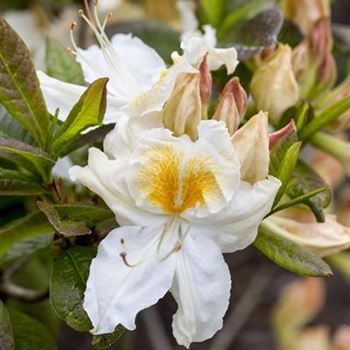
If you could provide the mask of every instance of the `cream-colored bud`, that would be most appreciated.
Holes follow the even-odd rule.
[[[289,20],[299,27],[299,28],[305,35],[309,34],[312,27],[315,22],[322,18],[330,18],[330,13],[329,0],[282,0],[282,10],[285,18]]]
[[[238,154],[241,166],[241,179],[250,183],[253,184],[258,181],[265,179],[268,174],[270,157],[269,152],[268,122],[267,113],[263,112],[260,112],[253,117],[231,137],[232,142]]]
[[[187,134],[194,140],[197,138],[197,126],[202,117],[202,105],[200,93],[200,73],[183,73],[178,76],[172,94],[166,103],[162,113],[163,121],[165,127],[173,131],[176,136]]]
[[[223,121],[226,123],[228,130],[231,136],[238,128],[239,124],[247,109],[247,95],[244,89],[240,84],[238,77],[232,77],[226,85],[223,91],[218,105],[212,118],[219,121]]]
[[[299,87],[292,68],[292,53],[291,48],[287,45],[279,45],[276,51],[266,59],[254,74],[251,83],[251,92],[257,106],[258,111],[259,110],[269,111],[269,117],[272,123],[277,123],[284,111],[298,102],[299,98]]]
[[[337,222],[335,217],[327,214],[325,223],[318,223],[306,216],[304,217],[299,214],[296,219],[284,217],[277,215],[272,215],[263,221],[263,226],[271,231],[288,239],[310,250],[321,257],[334,254],[348,248],[350,245],[350,228],[344,226]]]

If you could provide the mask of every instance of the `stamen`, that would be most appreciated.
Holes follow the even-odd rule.
[[[91,14],[90,8],[88,0],[84,0],[84,5],[87,15],[87,16],[93,24],[93,18]]]

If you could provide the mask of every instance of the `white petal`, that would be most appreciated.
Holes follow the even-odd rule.
[[[67,83],[51,77],[40,71],[37,71],[37,73],[46,104],[49,112],[54,115],[58,107],[59,109],[59,120],[64,121],[73,107],[78,101],[81,96],[86,90],[88,86],[84,86]],[[125,115],[120,111],[120,101],[110,94],[107,94],[107,105],[103,123],[107,124],[116,122]]]
[[[231,252],[245,248],[255,240],[258,227],[265,216],[270,210],[275,196],[280,186],[280,181],[272,176],[267,179],[257,182],[253,186],[246,182],[242,182],[235,195],[227,207],[214,215],[210,215],[204,218],[193,218],[191,233],[195,235],[205,235],[210,238],[218,244],[224,253]]]
[[[176,339],[179,344],[189,347],[192,342],[199,342],[211,338],[218,330],[222,328],[223,318],[228,306],[230,293],[231,281],[229,270],[218,247],[211,241],[206,238],[199,235],[195,236],[188,235],[181,250],[178,258],[174,281],[171,291],[178,304],[178,309],[173,318],[173,332]]]
[[[106,135],[103,146],[104,146],[104,151],[110,158],[115,159],[129,156],[134,148],[141,132],[150,129],[163,127],[161,112],[152,112],[140,117],[130,118],[126,116],[120,120],[118,122],[114,129]]]
[[[184,0],[181,0],[177,1],[176,6],[179,12],[180,16],[182,33],[192,33],[196,31],[198,27],[198,21],[195,14],[195,7],[193,2],[192,1]]]
[[[166,218],[161,215],[156,215],[148,212],[136,206],[134,201],[130,196],[129,191],[126,184],[128,163],[127,159],[117,160],[109,160],[105,154],[96,148],[89,148],[89,154],[88,165],[84,167],[76,166],[70,169],[69,173],[72,180],[77,182],[87,187],[92,191],[98,194],[115,214],[119,224],[124,225],[132,224],[147,225],[162,223]]]
[[[215,70],[219,69],[222,65],[226,65],[227,72],[228,74],[232,74],[235,70],[239,62],[236,49],[232,47],[233,48],[214,48],[209,50],[207,60],[208,58],[208,65],[210,70]]]
[[[187,61],[180,60],[180,62],[173,64],[169,69],[165,70],[158,76],[158,80],[156,81],[143,92],[136,97],[126,106],[124,110],[127,115],[137,117],[142,116],[150,112],[161,111],[165,103],[168,99],[173,91],[177,76],[181,73],[194,73],[199,72],[191,66]]]
[[[134,226],[124,226],[111,231],[99,246],[97,256],[92,262],[83,305],[94,327],[91,331],[94,334],[112,333],[119,323],[130,330],[135,329],[135,318],[138,312],[156,303],[169,289],[173,279],[176,262],[176,254],[160,261],[156,254],[161,232],[160,227],[144,229]],[[126,252],[125,260],[120,256]]]
[[[77,103],[80,97],[86,89],[87,87],[68,83],[53,78],[47,75],[41,71],[36,71],[40,82],[40,86],[43,93],[46,104],[49,112],[54,115],[57,108],[59,108],[59,120],[64,121],[67,117],[74,104]]]

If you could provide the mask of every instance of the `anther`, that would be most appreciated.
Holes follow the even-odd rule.
[[[127,260],[127,253],[125,252],[121,252],[120,255],[125,265],[129,267],[133,267],[136,265],[130,265]]]
[[[175,245],[175,250],[176,252],[180,251],[182,246],[180,242],[178,240]]]
[[[79,16],[82,17],[84,16],[84,11],[81,9],[79,9],[78,12]]]
[[[98,5],[98,0],[94,0],[94,6],[97,7]]]
[[[76,22],[72,22],[70,28],[71,31],[74,31],[76,27],[77,23],[76,25]]]

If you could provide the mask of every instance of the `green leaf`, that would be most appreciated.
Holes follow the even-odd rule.
[[[107,334],[98,335],[94,335],[92,339],[92,345],[96,348],[105,348],[109,347],[114,343],[122,336],[124,332],[124,328],[120,325],[118,325],[115,329],[113,333]]]
[[[200,0],[200,3],[203,9],[205,14],[208,21],[213,27],[217,27],[220,23],[221,20],[224,13],[225,5],[225,0]]]
[[[304,102],[297,111],[295,119],[296,123],[296,127],[298,132],[301,130],[308,121],[308,120],[310,113],[310,105],[306,102]]]
[[[123,33],[131,33],[141,39],[145,43],[156,50],[158,53],[167,63],[172,64],[171,55],[172,51],[180,51],[180,34],[167,25],[153,21],[136,21],[134,22],[120,23],[107,26],[106,31],[107,35],[110,37],[118,32]]]
[[[221,42],[226,46],[233,46],[237,49],[239,60],[243,61],[253,56],[259,52],[261,48],[269,47],[277,42],[277,37],[282,27],[283,19],[281,12],[276,9],[266,9],[254,17],[245,21],[240,22],[232,28]]]
[[[20,219],[15,220],[8,224],[0,228],[0,268],[6,267],[14,260],[22,256],[30,255],[36,251],[47,246],[51,243],[54,232],[54,230],[44,214],[38,210]],[[79,221],[84,221],[85,224],[92,226],[110,219],[114,219],[114,214],[108,209],[94,205],[80,203],[76,204],[54,205],[61,218]]]
[[[88,277],[90,264],[96,253],[96,249],[89,247],[85,247],[77,246],[61,252],[54,264],[52,274],[50,281],[50,296],[52,305],[59,317],[66,321],[69,326],[79,331],[88,331],[92,329],[92,325],[83,307],[84,294],[86,287],[86,282]]]
[[[51,335],[46,327],[40,322],[35,319],[15,309],[9,309],[9,313],[14,335],[15,345],[15,350],[31,350],[35,349],[46,350],[55,350],[56,348],[55,340]]]
[[[329,266],[319,257],[289,240],[276,234],[267,227],[266,223],[263,222],[260,226],[258,236],[254,243],[256,247],[265,255],[275,263],[281,267],[302,276],[310,276],[327,277],[333,274]]]
[[[15,350],[15,346],[12,327],[8,312],[6,307],[0,299],[0,315],[1,319],[0,326],[0,349],[7,350]]]
[[[29,240],[37,239],[43,235],[52,238],[53,233],[54,233],[44,214],[40,212],[34,212],[20,219],[15,220],[0,229],[0,239],[1,243],[0,250],[0,266],[2,266],[13,259],[21,255],[22,251],[18,249],[17,244]],[[33,247],[29,244],[29,250],[33,252]],[[23,254],[27,253],[27,249],[24,249]],[[14,252],[9,250],[13,248]],[[25,245],[24,248],[27,248]]]
[[[308,205],[313,212],[318,222],[324,222],[325,218],[323,208],[326,208],[329,204],[331,200],[331,192],[328,185],[325,182],[312,168],[305,163],[299,160],[297,164],[294,172],[287,187],[286,192],[289,197],[293,199],[311,192],[322,188],[326,188],[326,190],[321,192],[320,193],[305,200],[304,204]]]
[[[24,196],[31,195],[35,195],[47,192],[36,180],[36,179],[29,176],[20,174],[19,171],[0,168],[0,195],[15,195],[19,196],[26,195]]]
[[[350,110],[350,96],[349,96],[335,103],[326,109],[318,115],[308,124],[300,131],[299,136],[302,140],[310,138],[316,132],[328,125],[334,121],[346,111]]]
[[[69,83],[81,85],[85,85],[85,82],[80,64],[75,60],[73,55],[66,50],[56,39],[48,38],[46,42],[46,56],[45,58],[46,62],[47,74],[52,77]]]
[[[57,210],[55,209],[53,205],[46,200],[41,200],[37,202],[39,208],[46,216],[48,220],[56,231],[65,236],[77,236],[81,235],[90,234],[91,230],[81,221],[75,221],[68,219],[62,219],[59,214]]]
[[[277,206],[272,210],[270,212],[266,217],[267,217],[277,212],[291,207],[300,204],[306,204],[308,200],[320,193],[325,191],[329,191],[329,187],[327,186],[328,187],[323,187],[307,193],[303,195],[297,197],[278,206]]]
[[[41,147],[45,147],[47,133],[49,128],[49,117],[41,91],[38,79],[36,75],[35,68],[31,60],[29,51],[22,40],[3,18],[0,18],[0,69],[1,73],[0,80],[1,83],[0,92],[2,103],[10,114],[16,119],[28,130],[29,130],[37,142]]]
[[[19,123],[18,123],[16,119],[12,118],[6,110],[3,105],[0,105],[0,126],[1,124],[0,132],[0,136],[3,137],[13,138],[23,142],[27,144],[34,145],[35,141],[29,132]]]
[[[285,192],[288,184],[291,178],[299,157],[300,152],[301,142],[296,142],[290,146],[281,161],[278,177],[281,180],[282,184],[275,198],[274,205],[276,205],[279,201]]]
[[[22,166],[33,173],[37,173],[47,184],[49,182],[51,170],[55,163],[55,161],[45,152],[40,149],[17,140],[11,138],[5,137],[0,137],[0,150],[11,155],[13,157],[9,158],[18,164],[18,165]]]
[[[106,85],[108,81],[108,78],[102,78],[93,82],[87,89],[73,108],[65,121],[59,128],[55,135],[50,148],[54,153],[61,156],[65,154],[68,146],[80,137],[80,132],[91,126],[95,126],[101,124],[102,122],[106,107]]]

